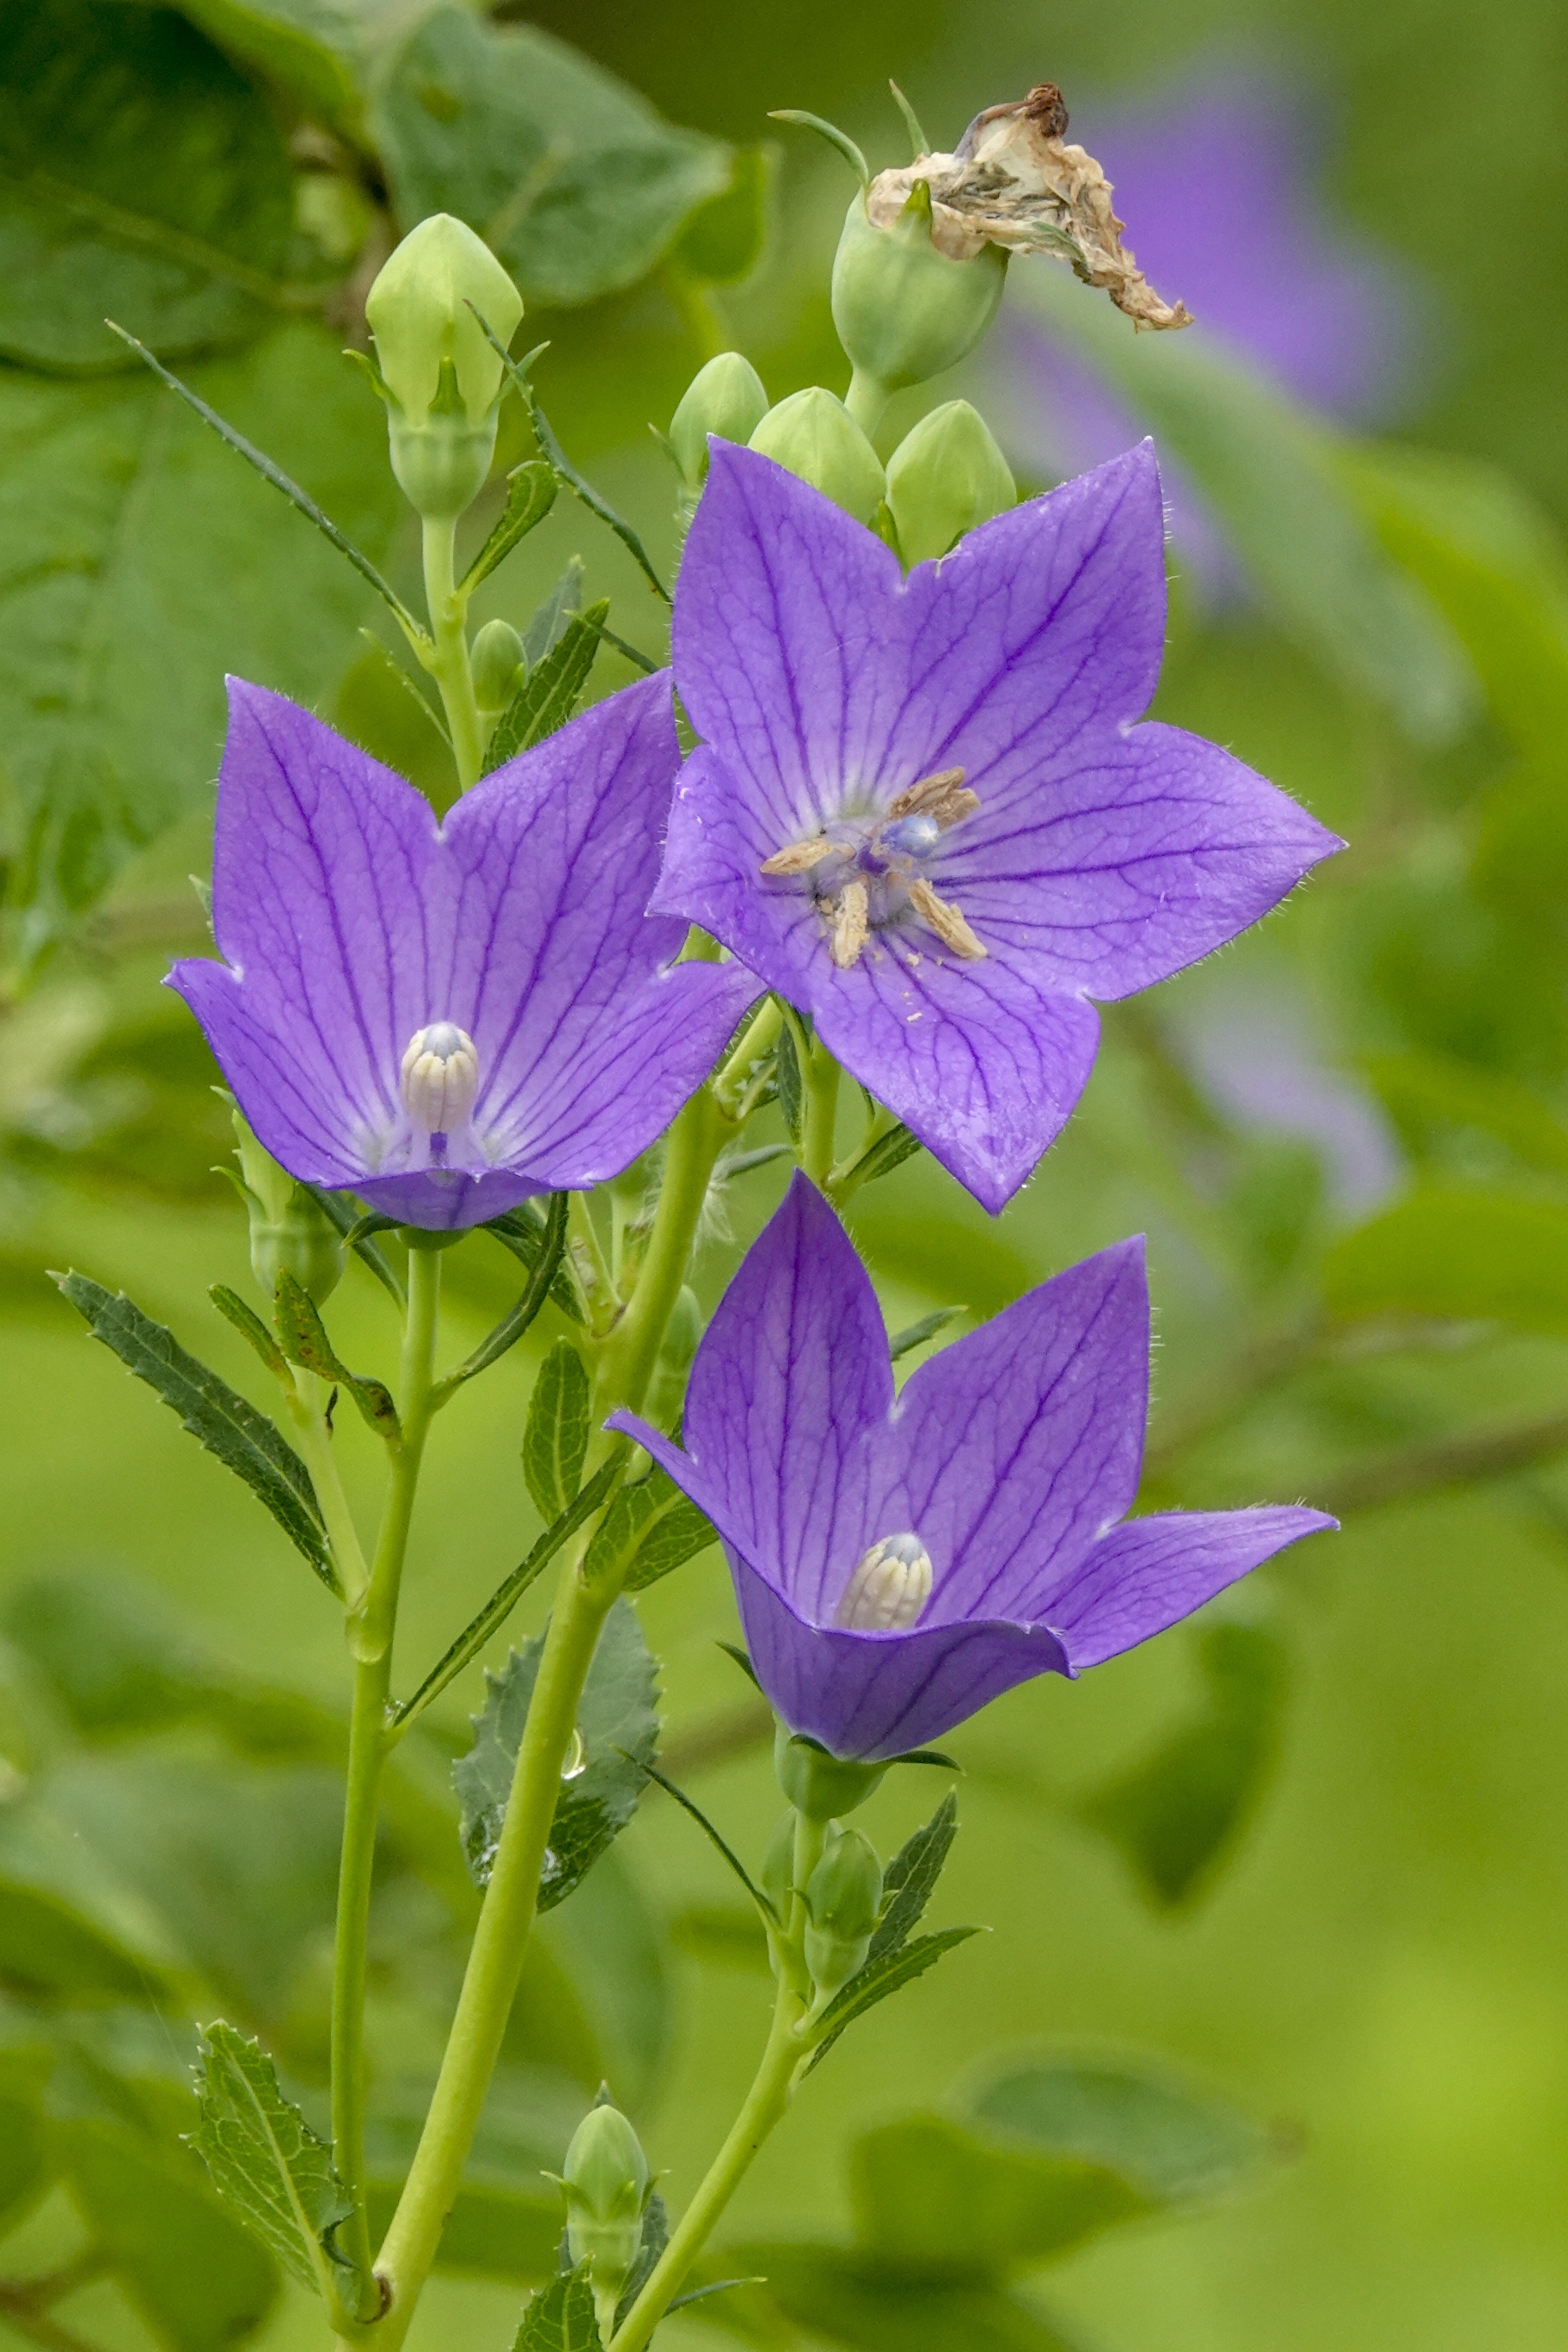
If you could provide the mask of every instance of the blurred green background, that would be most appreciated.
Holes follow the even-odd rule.
[[[1157,714],[1227,743],[1343,833],[1352,845],[1262,929],[1156,994],[1108,1013],[1101,1063],[1078,1116],[1029,1188],[992,1223],[917,1160],[864,1195],[854,1222],[896,1328],[962,1301],[976,1316],[1087,1251],[1147,1230],[1159,1334],[1149,1502],[1294,1499],[1343,1508],[1345,1531],[1287,1555],[1219,1613],[1075,1685],[1017,1691],[953,1740],[963,1830],[933,1916],[995,1930],[880,2011],[812,2081],[746,2186],[732,2240],[847,2239],[847,2147],[884,2119],[941,2104],[968,2067],[1031,2042],[1135,2052],[1272,2126],[1275,2154],[1252,2187],[1201,2213],[1120,2231],[1044,2270],[1036,2283],[1063,2340],[1108,2352],[1555,2352],[1568,2332],[1568,19],[1548,2],[563,7],[500,13],[545,26],[642,89],[671,121],[748,146],[776,106],[810,107],[899,161],[890,72],[943,145],[975,110],[1049,76],[1115,181],[1115,148],[1096,133],[1129,106],[1242,64],[1314,110],[1326,226],[1373,241],[1407,279],[1423,323],[1417,374],[1383,442],[1319,427],[1206,346],[1117,349],[1119,392],[1151,423],[1244,559],[1240,597],[1190,593],[1180,558],[1171,655]],[[385,757],[428,769],[434,739],[353,630],[371,615],[346,572],[169,400],[0,307],[0,551],[16,982],[5,1016],[1,1111],[5,1502],[0,1569],[12,1608],[14,1766],[5,1793],[21,1807],[50,1755],[76,1757],[37,1831],[58,1874],[119,1868],[132,1908],[145,1832],[113,1806],[163,1819],[170,1790],[236,1824],[313,1769],[190,1710],[128,1746],[109,1718],[38,1697],[38,1580],[107,1575],[153,1588],[243,1681],[338,1708],[344,1685],[331,1605],[243,1495],[83,1335],[42,1274],[68,1264],[123,1286],[237,1384],[259,1396],[259,1373],[203,1295],[249,1281],[239,1218],[208,1172],[228,1148],[223,1112],[182,1006],[155,983],[170,955],[203,942],[185,875],[205,870],[224,661],[309,698]],[[666,570],[675,558],[670,478],[646,426],[665,424],[709,333],[732,338],[776,398],[817,380],[842,389],[826,272],[847,188],[841,165],[800,133],[777,151],[770,245],[738,288],[661,262],[627,290],[566,309],[531,301],[552,349],[537,373],[556,430]],[[669,2006],[616,2030],[542,2027],[519,2062],[591,2086],[619,2049],[647,2143],[679,2200],[689,2190],[737,2103],[764,2029],[767,1990],[735,1932],[730,1886],[691,1824],[657,1797],[616,1850],[660,1941]],[[375,406],[310,320],[245,331],[198,324],[170,362],[302,477],[406,589],[414,541],[386,486]],[[528,1547],[537,1525],[516,1451],[535,1354],[510,1356],[441,1423],[419,1508],[399,1653],[416,1674]],[[308,2095],[319,2004],[321,1859],[196,1838],[181,1864],[189,1906],[172,1979],[248,2002]],[[778,1803],[741,1685],[716,1644],[734,1633],[728,1580],[710,1553],[643,1606],[664,1666],[670,1739],[703,1805],[758,1851]],[[418,2073],[449,1979],[430,1867],[392,1853],[378,2027],[385,2072]],[[628,639],[658,650],[658,611],[627,557],[564,499],[484,608],[521,621],[579,551]],[[416,2342],[502,2345],[520,2289],[470,2277],[435,2283]],[[451,1260],[454,1353],[509,1303],[507,1261],[480,1238]],[[701,1264],[708,1302],[777,1195],[776,1169],[742,1179]],[[333,1312],[342,1351],[370,1369],[393,1360],[386,1301],[356,1268]],[[144,2319],[107,2283],[71,2299],[97,2341],[145,2342]],[[596,1985],[617,1933],[610,1896],[558,1952]],[[884,1852],[929,1808],[931,1790],[889,1784],[868,1812]],[[961,387],[1016,415],[1020,394],[1000,340]],[[311,2341],[320,2321],[290,2289],[258,2342]],[[245,77],[244,10],[191,7]],[[6,100],[0,161],[28,181],[19,123],[32,96]],[[312,268],[324,282],[360,232],[321,227]],[[40,2263],[66,2227],[58,2200],[26,2222]],[[1300,518],[1340,511],[1337,555],[1299,532]],[[355,1425],[342,1439],[368,1507],[371,1443]],[[1408,682],[1424,662],[1445,680],[1434,719]],[[442,1811],[443,1763],[433,1743],[418,1802]],[[450,1750],[478,1689],[454,1693],[441,1727]],[[7,267],[41,267],[14,209]],[[980,2343],[973,2324],[900,2344]],[[1414,637],[1386,621],[1395,579]]]

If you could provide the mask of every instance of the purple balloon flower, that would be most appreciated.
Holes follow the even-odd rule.
[[[682,769],[655,909],[700,922],[776,992],[812,1015],[824,1044],[991,1211],[1005,1205],[1066,1120],[1089,1076],[1099,1036],[1093,1005],[1149,986],[1226,941],[1273,907],[1314,863],[1342,845],[1295,803],[1224,751],[1180,730],[1139,720],[1155,688],[1163,642],[1165,592],[1160,481],[1150,445],[971,532],[948,557],[902,575],[891,551],[831,501],[760,455],[713,442],[710,478],[687,544],[674,610],[674,661],[680,696],[704,742]]]
[[[830,1207],[799,1173],[719,1307],[693,1362],[684,1421],[685,1451],[627,1412],[608,1423],[636,1438],[712,1520],[726,1546],[754,1670],[783,1722],[841,1757],[880,1761],[940,1737],[1011,1685],[1047,1671],[1073,1676],[1168,1627],[1288,1544],[1336,1522],[1303,1507],[1124,1517],[1138,1486],[1147,1409],[1149,1311],[1141,1242],[1121,1243],[1046,1283],[919,1368],[896,1399],[885,1330],[870,1281]]]
[[[644,915],[658,864],[658,837],[679,761],[667,674],[612,697],[468,793],[442,824],[411,786],[283,697],[233,680],[217,814],[212,917],[222,961],[184,960],[169,977],[196,1014],[246,1117],[267,1150],[299,1180],[353,1192],[399,1221],[437,1230],[471,1226],[542,1191],[588,1186],[620,1171],[661,1132],[706,1074],[758,987],[737,965],[677,964],[684,927]]]

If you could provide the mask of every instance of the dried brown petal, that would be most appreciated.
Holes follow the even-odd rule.
[[[1041,84],[1021,102],[987,109],[971,124],[954,153],[924,155],[906,169],[878,174],[867,194],[868,215],[878,227],[892,228],[919,181],[927,184],[931,200],[932,242],[952,260],[974,259],[988,242],[1013,252],[1043,252],[1065,259],[1086,283],[1101,288],[1139,329],[1177,329],[1193,322],[1183,303],[1168,303],[1156,294],[1121,242],[1121,223],[1111,209],[1112,189],[1100,164],[1080,147],[1064,141],[1068,113],[1056,85]]]

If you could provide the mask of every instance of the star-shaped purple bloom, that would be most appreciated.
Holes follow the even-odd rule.
[[[702,743],[682,769],[655,909],[700,923],[776,992],[810,1014],[825,1045],[990,1210],[1001,1209],[1065,1122],[1089,1076],[1099,1036],[1091,998],[1116,999],[1160,981],[1237,935],[1341,844],[1296,804],[1226,751],[1178,729],[1139,721],[1157,683],[1166,613],[1159,476],[1149,444],[973,531],[941,563],[919,563],[905,580],[890,550],[825,497],[759,455],[713,441],[710,477],[684,555],[673,620],[676,683]]]
[[[940,1737],[1005,1690],[1044,1671],[1075,1675],[1168,1627],[1288,1544],[1336,1522],[1303,1507],[1124,1517],[1138,1486],[1147,1408],[1149,1311],[1141,1242],[1121,1243],[1046,1283],[919,1368],[896,1399],[885,1330],[870,1281],[831,1208],[799,1173],[719,1307],[693,1360],[681,1448],[626,1412],[608,1423],[636,1437],[712,1520],[726,1546],[754,1671],[783,1722],[841,1757],[880,1761]]]
[[[703,1077],[758,988],[735,964],[676,963],[685,928],[644,914],[658,866],[658,838],[679,761],[667,674],[628,687],[479,783],[440,823],[411,786],[283,697],[233,680],[216,818],[212,919],[223,961],[184,960],[169,976],[196,1014],[246,1117],[267,1150],[298,1179],[356,1192],[384,1213],[427,1229],[466,1228],[545,1190],[584,1187],[619,1172],[660,1133]]]

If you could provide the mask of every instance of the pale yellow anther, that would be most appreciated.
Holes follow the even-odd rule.
[[[965,769],[958,766],[934,772],[906,788],[889,804],[889,816],[894,820],[911,814],[930,815],[944,832],[979,808],[980,796],[964,785]]]
[[[856,877],[845,886],[836,903],[830,943],[831,959],[842,969],[849,970],[858,961],[868,935],[869,896],[867,882]]]
[[[479,1086],[479,1061],[474,1043],[467,1033],[450,1022],[437,1022],[418,1030],[411,1040],[401,1060],[401,1081],[403,1100],[414,1124],[430,1135],[447,1135],[462,1128],[472,1109]]]
[[[984,960],[989,952],[956,906],[941,898],[930,884],[917,877],[908,885],[910,903],[920,919],[957,955],[967,961]]]
[[[906,1631],[916,1625],[931,1597],[933,1577],[931,1557],[914,1534],[900,1534],[882,1539],[865,1552],[851,1577],[837,1612],[837,1623],[842,1629],[862,1632]]]
[[[846,857],[850,854],[847,847],[829,843],[825,836],[818,835],[788,845],[772,855],[761,864],[759,870],[764,876],[795,876],[807,872],[831,856]]]

